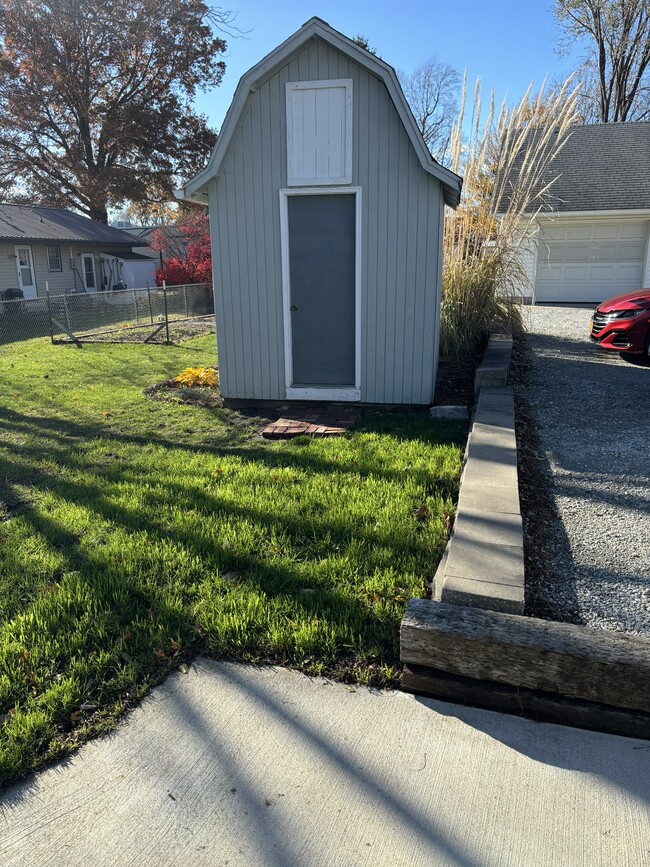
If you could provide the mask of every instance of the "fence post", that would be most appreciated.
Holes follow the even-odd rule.
[[[187,291],[187,287],[185,284],[183,287],[184,296],[185,318],[189,317],[188,306]]]
[[[66,321],[68,332],[72,333],[72,331],[69,314],[68,301],[68,297],[66,292],[63,296],[64,300],[64,308],[66,317]]]
[[[139,325],[139,319],[138,306],[137,299],[136,290],[134,287],[133,292],[133,294],[135,311],[136,325]]]
[[[150,315],[150,321],[152,325],[154,321],[153,316],[151,297],[150,287],[148,281],[147,284],[148,303]]]
[[[52,319],[52,315],[50,298],[49,289],[49,281],[46,281],[45,287],[46,289],[46,300],[48,313],[49,327],[50,333],[51,343],[54,344],[54,333]]]
[[[167,345],[170,343],[169,334],[169,323],[168,312],[167,297],[166,282],[167,281],[163,280],[163,288],[164,308],[165,320],[166,340]]]

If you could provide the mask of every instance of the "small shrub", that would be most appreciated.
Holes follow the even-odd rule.
[[[174,225],[161,227],[152,233],[151,242],[152,249],[159,251],[163,258],[163,263],[155,273],[157,285],[161,286],[164,280],[168,285],[197,284],[203,283],[212,284],[212,269],[211,246],[208,214],[205,208],[197,208],[179,216]]]
[[[195,368],[187,368],[175,377],[175,382],[188,387],[215,387],[219,385],[217,370],[211,367],[200,366]]]

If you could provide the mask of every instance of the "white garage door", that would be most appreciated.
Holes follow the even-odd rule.
[[[648,235],[648,221],[571,223],[562,224],[559,220],[554,224],[545,226],[539,246],[536,280],[536,301],[561,302],[600,302],[613,295],[641,288]]]

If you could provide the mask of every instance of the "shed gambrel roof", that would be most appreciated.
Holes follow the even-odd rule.
[[[64,209],[0,203],[0,241],[15,241],[19,242],[54,241],[99,243],[103,245],[112,244],[133,247],[134,239],[126,233]]]
[[[213,178],[219,175],[220,169],[236,131],[250,93],[255,91],[263,81],[269,78],[311,39],[320,39],[347,56],[383,81],[389,93],[423,169],[440,180],[446,203],[454,208],[458,205],[462,183],[461,178],[435,161],[430,154],[400,86],[394,68],[364,49],[317,17],[313,17],[295,33],[242,76],[239,82],[213,152],[205,169],[186,184],[184,188],[176,192],[178,198],[207,203],[206,185]]]
[[[543,210],[555,212],[576,212],[650,210],[650,122],[629,123],[625,122],[570,127],[565,141],[541,182],[542,187],[554,180],[549,192],[549,207]]]

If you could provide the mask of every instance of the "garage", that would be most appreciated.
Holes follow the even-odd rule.
[[[524,222],[528,236],[521,248],[521,279],[517,287],[523,299],[540,303],[595,304],[615,295],[650,286],[650,121],[579,125],[554,132],[549,142],[556,155],[538,181],[534,200]],[[516,187],[520,166],[515,165],[507,182]]]
[[[643,286],[650,220],[619,220],[579,222],[558,219],[545,225],[540,233],[535,281],[536,302],[582,302],[597,303],[613,295],[638,289]]]

